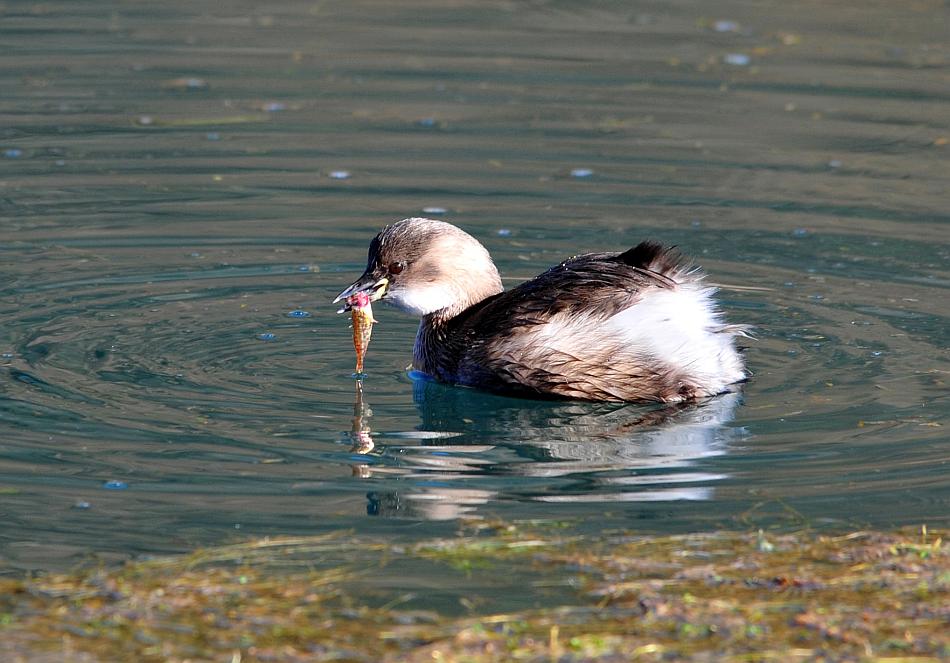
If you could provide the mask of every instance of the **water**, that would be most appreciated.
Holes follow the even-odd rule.
[[[653,532],[775,525],[846,527],[946,524],[949,507],[947,423],[950,103],[944,5],[895,6],[716,3],[523,3],[218,3],[173,2],[139,6],[104,3],[13,3],[0,8],[0,151],[0,571],[59,568],[96,556],[107,561],[259,536],[339,530],[410,540],[454,531],[458,517],[572,519],[592,532],[617,527]],[[468,229],[487,245],[509,285],[577,252],[626,248],[647,236],[679,245],[707,268],[731,320],[758,328],[746,356],[755,375],[742,394],[679,413],[632,406],[513,400],[416,380],[406,372],[415,322],[380,306],[361,398],[356,392],[350,331],[329,301],[361,271],[369,238],[385,223],[427,210]]]

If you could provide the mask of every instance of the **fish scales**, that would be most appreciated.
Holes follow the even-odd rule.
[[[364,359],[372,334],[372,326],[377,322],[374,318],[369,297],[364,293],[358,293],[347,300],[351,310],[354,349],[356,353],[356,373],[363,374]]]

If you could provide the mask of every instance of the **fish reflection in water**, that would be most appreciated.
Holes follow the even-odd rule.
[[[375,447],[368,421],[373,413],[364,401],[362,380],[356,380],[356,395],[354,403],[352,424],[349,436],[351,443],[351,452],[363,455],[371,453]],[[369,477],[369,466],[364,464],[357,464],[352,466],[354,476],[365,478]]]
[[[441,384],[422,378],[414,379],[414,399],[422,420],[416,431],[369,434],[368,418],[371,414],[358,387],[351,434],[354,453],[373,454],[375,462],[357,465],[353,474],[365,479],[396,479],[407,482],[405,490],[369,492],[368,512],[373,515],[441,520],[474,515],[480,506],[495,501],[516,499],[549,502],[591,502],[705,500],[713,497],[712,483],[727,476],[696,469],[698,459],[722,455],[744,435],[742,429],[729,425],[741,397],[733,393],[691,404],[657,407],[627,404],[514,399]]]

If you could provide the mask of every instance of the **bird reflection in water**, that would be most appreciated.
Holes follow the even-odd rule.
[[[358,383],[351,436],[353,453],[373,454],[376,463],[355,466],[354,475],[367,479],[394,479],[407,484],[404,489],[369,492],[367,511],[372,515],[440,520],[475,516],[480,506],[494,501],[525,500],[545,502],[598,502],[704,500],[713,498],[713,484],[727,475],[700,470],[698,460],[723,454],[745,433],[730,424],[741,395],[733,393],[696,402],[651,407],[629,404],[515,399],[437,383],[414,375],[414,400],[422,421],[415,431],[380,433],[374,443],[366,420],[372,415]]]

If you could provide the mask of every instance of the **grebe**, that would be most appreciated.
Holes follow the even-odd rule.
[[[519,396],[610,401],[676,402],[721,394],[747,377],[734,341],[737,335],[745,335],[745,326],[727,324],[713,299],[715,289],[702,283],[703,275],[672,248],[646,241],[622,253],[595,253],[575,256],[507,292],[486,249],[472,236],[447,222],[411,217],[386,227],[371,241],[365,273],[338,296],[334,302],[365,292],[371,301],[383,300],[422,320],[414,344],[413,367],[440,381]]]

